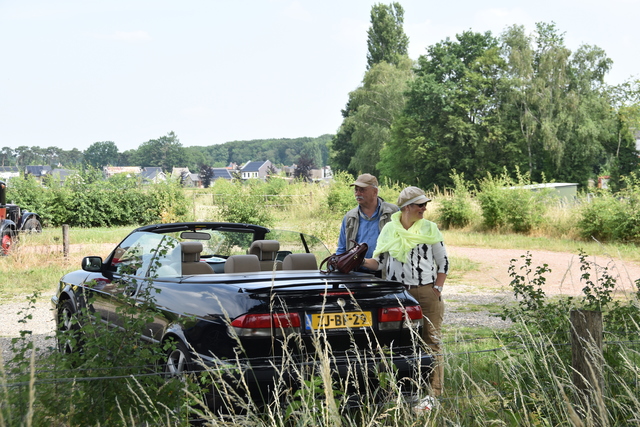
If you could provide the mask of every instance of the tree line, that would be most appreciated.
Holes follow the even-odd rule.
[[[564,44],[564,34],[552,23],[537,23],[533,34],[528,34],[523,26],[511,26],[498,36],[469,30],[428,47],[426,53],[413,62],[407,55],[408,40],[403,30],[404,10],[398,2],[390,5],[378,4],[372,7],[368,42],[367,69],[361,85],[350,93],[343,115],[343,122],[332,142],[332,167],[352,173],[369,172],[394,181],[417,184],[425,188],[452,186],[452,173],[457,172],[474,181],[509,170],[526,173],[534,182],[574,182],[586,185],[589,179],[610,174],[612,185],[622,185],[622,177],[638,170],[637,132],[640,127],[640,80],[632,80],[617,86],[607,85],[603,79],[612,66],[612,60],[598,46],[582,45],[573,52]]]
[[[84,152],[77,149],[65,150],[55,147],[46,148],[21,146],[15,149],[4,147],[0,150],[0,166],[50,165],[55,167],[80,168],[88,167],[99,168],[105,166],[154,166],[169,171],[174,167],[187,167],[194,172],[204,167],[225,167],[232,163],[242,164],[248,161],[259,161],[270,160],[273,164],[281,166],[297,163],[309,163],[316,167],[326,166],[329,161],[329,144],[333,135],[323,135],[315,138],[307,137],[288,139],[267,139],[247,141],[234,141],[216,145],[184,147],[175,132],[171,131],[164,135],[142,143],[137,148],[120,152],[114,141],[103,141],[92,143]]]

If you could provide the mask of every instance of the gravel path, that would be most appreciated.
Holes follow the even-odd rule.
[[[489,314],[482,306],[502,304],[514,301],[513,295],[509,287],[510,279],[508,269],[511,259],[519,259],[518,266],[523,264],[520,257],[525,254],[525,250],[490,249],[448,246],[448,250],[451,255],[459,259],[468,259],[478,264],[477,270],[466,272],[462,275],[454,275],[445,285],[444,296],[446,304],[445,324],[450,327],[474,327],[483,326],[493,328],[507,327],[509,323]],[[52,337],[55,325],[51,309],[50,295],[44,294],[36,304],[35,310],[31,311],[32,318],[26,324],[20,322],[28,305],[26,297],[0,306],[0,343],[4,360],[9,360],[11,338],[19,335],[21,330],[31,330],[37,347],[44,348],[56,345],[54,341],[45,337]],[[547,264],[552,271],[546,274],[547,282],[543,288],[547,295],[578,295],[582,287],[579,279],[581,274],[579,260],[576,254],[531,250],[532,267]],[[618,278],[617,293],[623,294],[635,290],[633,282],[640,278],[640,264],[627,262],[612,258],[601,257],[591,260],[601,266],[608,266],[611,273]]]

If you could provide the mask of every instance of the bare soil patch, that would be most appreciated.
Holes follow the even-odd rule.
[[[478,264],[478,269],[466,272],[455,280],[449,280],[445,286],[444,296],[446,305],[445,325],[449,327],[478,327],[501,328],[509,326],[510,322],[504,321],[489,312],[490,306],[510,304],[516,300],[509,285],[512,279],[509,274],[509,267],[512,259],[516,259],[516,273],[520,275],[526,274],[520,267],[525,265],[525,260],[522,256],[527,254],[527,250],[515,249],[492,249],[472,247],[458,247],[447,245],[449,256],[468,259]],[[537,250],[529,250],[532,274],[528,277],[532,279],[537,267],[546,264],[551,271],[543,274],[546,280],[543,290],[547,296],[579,296],[585,284],[581,279],[582,273],[580,259],[577,254]],[[596,266],[608,268],[608,274],[615,278],[617,283],[616,296],[624,297],[635,291],[634,281],[640,279],[640,264],[607,257],[588,257],[591,267],[590,273],[593,283],[602,272]]]

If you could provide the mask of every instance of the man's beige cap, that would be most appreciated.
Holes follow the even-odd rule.
[[[351,186],[366,187],[372,186],[376,188],[378,187],[378,182],[375,176],[372,175],[367,173],[368,174],[363,174],[359,176],[355,182],[351,184]]]

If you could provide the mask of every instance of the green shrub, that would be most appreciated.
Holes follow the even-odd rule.
[[[46,187],[41,186],[32,178],[12,178],[10,188],[10,197],[22,207],[38,213],[46,226],[58,226],[65,224],[75,227],[108,227],[147,224],[185,220],[190,211],[190,202],[186,198],[182,189],[176,182],[167,182],[155,184],[141,185],[139,179],[122,174],[116,175],[107,180],[96,180],[94,170],[71,176],[62,185],[52,179],[45,181]]]
[[[334,179],[330,185],[327,197],[327,206],[329,207],[330,211],[337,215],[342,216],[356,205],[353,188],[350,186],[355,180],[353,176],[345,172],[339,172],[334,175]]]
[[[480,181],[480,191],[478,198],[482,211],[484,226],[489,229],[498,229],[507,227],[516,232],[523,233],[529,232],[542,222],[549,198],[549,190],[534,191],[523,186],[532,184],[527,176],[521,176],[517,170],[518,182],[511,179],[505,171],[501,177],[494,177],[489,174],[487,178]]]
[[[218,207],[221,221],[230,222],[255,224],[270,227],[275,223],[275,219],[270,209],[266,208],[262,197],[251,193],[255,186],[262,188],[263,183],[255,181],[245,185],[240,182],[231,182],[224,180],[217,180],[211,188],[214,194],[216,194],[215,202]]]
[[[443,228],[462,228],[468,225],[472,220],[474,215],[470,192],[469,191],[469,184],[464,179],[463,174],[457,174],[454,172],[451,176],[454,183],[454,188],[451,192],[450,196],[442,198],[439,202],[438,216],[439,222]]]
[[[578,226],[581,237],[586,238],[594,238],[601,241],[618,241],[634,243],[640,242],[640,184],[638,178],[633,174],[625,179],[627,187],[615,194],[605,191],[599,192],[585,202],[579,214]]]

